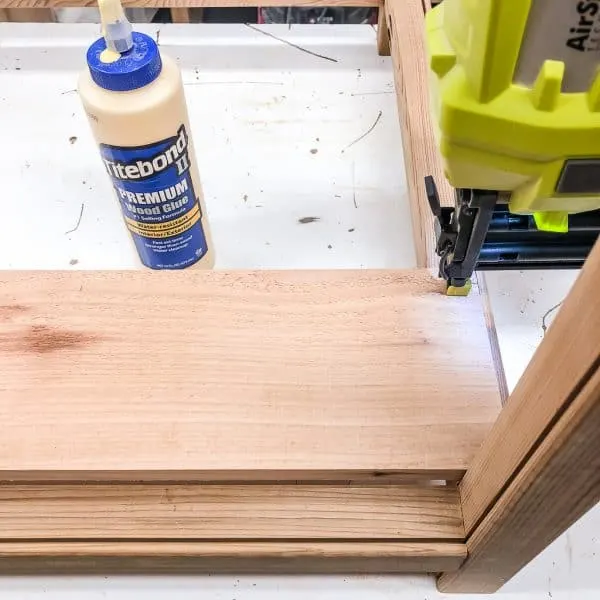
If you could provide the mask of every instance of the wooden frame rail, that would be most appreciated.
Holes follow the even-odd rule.
[[[504,408],[499,410],[485,334],[484,313],[476,289],[469,299],[446,299],[426,271],[385,274],[207,275],[196,282],[207,298],[205,310],[211,313],[207,347],[198,354],[191,341],[181,346],[199,378],[170,397],[168,378],[160,389],[187,417],[174,420],[139,376],[130,378],[132,391],[146,394],[154,413],[146,422],[134,401],[121,413],[118,404],[106,404],[101,415],[130,441],[122,446],[93,423],[98,414],[88,378],[71,378],[66,404],[52,385],[63,352],[80,360],[126,361],[128,319],[119,320],[118,293],[148,293],[142,277],[80,277],[5,275],[0,292],[0,373],[9,373],[11,385],[0,385],[0,414],[18,419],[11,433],[0,438],[0,572],[106,571],[223,572],[439,572],[439,589],[445,592],[494,592],[600,499],[600,265],[600,241]],[[444,204],[452,203],[452,188],[444,181],[429,108],[422,0],[263,0],[124,0],[124,6],[171,6],[175,20],[186,21],[188,7],[229,6],[380,6],[377,49],[392,56],[418,267],[435,268],[433,225],[422,182],[425,175],[435,175]],[[12,11],[95,5],[91,0],[0,0],[0,19]],[[468,360],[459,362],[434,315],[443,314],[471,341]],[[245,451],[229,456],[219,445],[231,426],[228,401],[240,415]],[[443,398],[427,353],[459,382],[457,389]],[[243,378],[219,366],[222,382],[202,366],[224,364],[234,350],[239,364],[253,365]],[[200,386],[215,401],[208,418],[185,400]],[[59,284],[73,310],[47,304],[48,290]],[[253,358],[249,343],[260,329],[261,351],[271,362]],[[284,431],[261,456],[261,443],[275,427]],[[47,423],[59,423],[65,444],[56,444]],[[167,301],[154,291],[157,303],[185,302],[185,290]],[[117,302],[107,317],[94,305],[99,302]],[[95,314],[98,331],[77,330]],[[488,320],[495,362],[500,363],[492,326]],[[40,408],[39,389],[54,400]],[[29,440],[26,426],[34,422],[38,436]],[[67,403],[78,404],[72,420]],[[126,469],[119,452],[127,448]],[[431,381],[415,376],[431,372]]]
[[[127,8],[170,8],[172,23],[190,23],[190,17],[189,8],[215,8],[252,7],[257,6],[266,7],[289,6],[337,6],[360,7],[378,7],[381,0],[294,0],[290,1],[284,0],[122,0],[122,5]],[[0,21],[25,22],[50,22],[54,20],[52,8],[97,7],[97,0],[0,0]]]

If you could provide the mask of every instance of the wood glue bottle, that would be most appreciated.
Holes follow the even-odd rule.
[[[81,75],[78,89],[105,167],[110,176],[128,228],[142,263],[147,267],[155,269],[179,269],[194,265],[211,269],[214,262],[212,246],[199,175],[195,159],[180,71],[172,59],[160,55],[156,42],[145,34],[133,32],[118,0],[99,0],[103,36],[91,45],[87,53],[88,70]]]

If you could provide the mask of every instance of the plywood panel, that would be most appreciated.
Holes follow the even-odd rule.
[[[247,540],[270,539],[277,540],[407,540],[462,541],[464,537],[458,492],[455,486],[418,486],[251,485],[149,485],[100,484],[0,485],[0,540],[68,540],[87,539]]]
[[[358,474],[375,477],[404,470],[451,477],[464,472],[499,410],[499,398],[479,298],[447,298],[440,282],[424,271],[188,272],[180,273],[120,272],[4,272],[0,277],[0,479],[138,479],[307,478]]]

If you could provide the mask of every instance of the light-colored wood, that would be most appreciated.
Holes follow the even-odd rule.
[[[0,540],[47,540],[100,539],[235,540],[314,540],[463,541],[464,537],[458,492],[455,486],[348,486],[318,485],[148,485],[98,484],[8,485],[0,486]]]
[[[344,271],[214,272],[4,272],[0,274],[0,478],[7,480],[161,479],[181,481],[232,478],[310,479],[311,472],[330,473],[330,479],[351,474],[378,476],[405,470],[452,477],[466,468],[490,428],[500,406],[481,305],[478,298],[447,298],[442,283],[423,271]]]
[[[49,8],[7,8],[5,9],[0,9],[0,22],[55,22],[55,16],[53,10]],[[0,0],[0,6],[4,6],[3,2]],[[38,6],[37,4],[33,6]]]
[[[404,469],[395,471],[367,469],[363,470],[293,470],[287,469],[277,470],[253,469],[217,471],[197,469],[177,472],[174,480],[172,470],[160,470],[144,471],[142,481],[146,483],[167,483],[171,482],[201,484],[276,484],[329,485],[338,484],[353,485],[427,485],[442,480],[457,484],[464,475],[465,470],[420,469],[416,470]],[[5,471],[0,472],[0,485],[4,482],[15,482],[21,484],[62,484],[82,481],[81,476],[88,480],[86,473],[81,471],[39,470],[29,470],[25,472]],[[90,480],[95,482],[128,483],[132,481],[131,473],[125,472],[95,470]]]
[[[554,422],[567,407],[591,370],[595,369],[600,359],[600,305],[591,299],[596,297],[600,275],[600,246],[596,245],[569,294],[495,424],[460,485],[466,531],[471,533],[535,449]]]
[[[191,8],[195,7],[200,8],[214,7],[273,6],[371,6],[375,7],[379,5],[380,0],[291,0],[234,0],[121,0],[123,7],[142,7]],[[97,0],[0,0],[0,8],[56,8],[79,7],[97,7]]]
[[[390,40],[399,115],[403,140],[404,162],[410,203],[417,267],[437,267],[439,260],[435,252],[435,241],[434,219],[425,193],[424,176],[433,175],[437,185],[442,206],[453,206],[453,192],[444,175],[439,152],[435,142],[429,97],[428,80],[428,70],[424,37],[424,14],[422,0],[387,0],[385,4]]]
[[[192,542],[13,542],[0,544],[0,573],[14,575],[18,574],[69,573],[205,573],[273,573],[298,574],[321,573],[325,574],[346,573],[362,574],[373,573],[435,572],[457,569],[466,556],[465,545],[460,543],[304,542]]]
[[[485,272],[480,272],[475,273],[473,280],[474,287],[471,293],[478,293],[482,302],[492,358],[496,373],[499,392],[502,404],[504,405],[508,399],[509,393],[500,348],[494,317],[488,290]]]
[[[190,23],[190,8],[176,8],[174,7],[170,9],[171,18],[173,23]]]
[[[454,191],[445,177],[441,157],[434,133],[430,105],[428,83],[429,79],[424,38],[424,11],[431,8],[430,0],[390,0],[385,3],[391,41],[398,110],[401,124],[409,204],[411,211],[415,250],[418,266],[432,268],[437,273],[439,266],[439,258],[435,252],[436,242],[434,219],[425,193],[424,177],[430,174],[434,177],[442,206],[454,206]],[[477,273],[477,285],[470,294],[479,294],[483,305],[501,400],[506,401],[508,393],[493,317],[490,309],[484,273]],[[381,41],[378,36],[378,48]]]
[[[390,0],[385,3],[390,34],[393,51],[392,56],[399,115],[401,124],[409,204],[411,211],[415,250],[418,266],[439,270],[439,258],[435,252],[436,242],[434,219],[425,193],[424,176],[434,175],[442,206],[454,206],[454,191],[445,177],[440,154],[434,134],[430,106],[428,84],[428,71],[424,38],[424,17],[423,6],[428,11],[431,7],[429,0]],[[493,317],[490,309],[484,273],[477,273],[478,286],[470,293],[480,295],[484,310],[500,395],[503,402],[508,395],[505,374],[503,369]],[[381,47],[381,39],[378,35],[378,47]]]
[[[377,40],[378,52],[380,56],[390,56],[390,43],[386,19],[384,4],[382,2],[378,8]]]
[[[443,574],[437,586],[444,592],[491,592],[495,591],[600,500],[600,369],[596,369],[573,401],[481,523],[467,541],[468,559],[458,572]],[[511,441],[508,435],[505,443],[509,445]],[[514,425],[518,427],[522,424],[518,420]]]

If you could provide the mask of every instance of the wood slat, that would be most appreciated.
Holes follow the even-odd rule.
[[[461,483],[464,516],[467,533],[472,532],[543,438],[545,434],[574,398],[582,383],[597,366],[600,359],[600,309],[594,300],[600,279],[600,246],[597,245],[586,262],[574,286],[564,302],[547,333],[509,399],[493,428]]]
[[[401,126],[404,154],[404,165],[407,178],[408,195],[411,212],[415,251],[418,266],[431,268],[438,272],[439,258],[436,253],[436,237],[433,216],[425,193],[424,178],[430,174],[434,177],[442,206],[454,206],[454,190],[445,177],[441,157],[434,133],[433,120],[430,108],[428,67],[424,36],[425,32],[424,12],[432,8],[429,0],[388,0],[382,12],[386,16],[389,33],[388,40],[378,32],[378,46],[380,53],[385,41],[391,48],[397,102]],[[472,294],[479,293],[484,304],[490,344],[501,398],[505,400],[508,393],[493,317],[490,310],[484,273],[479,272]]]
[[[8,8],[6,9],[0,8],[0,22],[53,22],[57,21],[52,10],[47,8],[22,8],[14,9]],[[3,5],[0,0],[0,6],[4,6]]]
[[[432,543],[270,542],[122,542],[117,544],[110,542],[21,542],[17,543],[0,543],[0,573],[14,575],[19,574],[96,573],[148,573],[155,574],[192,573],[323,574],[350,573],[357,574],[380,573],[432,572],[455,570],[466,557],[465,545],[458,543]]]
[[[183,8],[170,8],[171,18],[173,23],[190,23],[190,13],[189,8]]]
[[[387,540],[399,541],[430,540],[462,541],[464,537],[458,492],[455,486],[388,486],[226,485],[161,485],[117,484],[89,485],[56,484],[43,486],[0,485],[0,540],[100,540],[104,539],[229,540]]]
[[[442,284],[424,271],[187,272],[181,273],[115,272],[4,272],[0,276],[0,478],[7,480],[155,480],[272,479],[350,478],[352,474],[368,479],[395,473],[423,473],[431,477],[455,477],[464,471],[497,415],[500,404],[479,298],[448,298],[442,294]]]
[[[386,0],[385,5],[391,48],[399,116],[402,134],[404,161],[410,203],[415,250],[417,259],[417,266],[437,268],[439,260],[435,252],[436,245],[434,219],[425,193],[424,176],[433,175],[437,185],[441,204],[446,207],[454,205],[454,192],[444,175],[440,154],[435,141],[429,96],[427,55],[425,41],[424,5],[421,0]]]
[[[141,7],[150,8],[154,7],[183,8],[229,7],[280,6],[378,6],[380,0],[291,0],[234,0],[121,0],[123,7]],[[56,8],[79,7],[97,7],[97,0],[0,0],[0,8],[12,8],[16,9],[27,8]]]
[[[377,45],[379,56],[390,56],[390,42],[385,12],[384,3],[382,2],[378,8],[377,40]]]
[[[458,572],[443,574],[437,586],[444,592],[494,592],[600,500],[600,368],[591,377],[503,494],[467,541],[468,559]],[[508,436],[504,444],[511,444]]]

